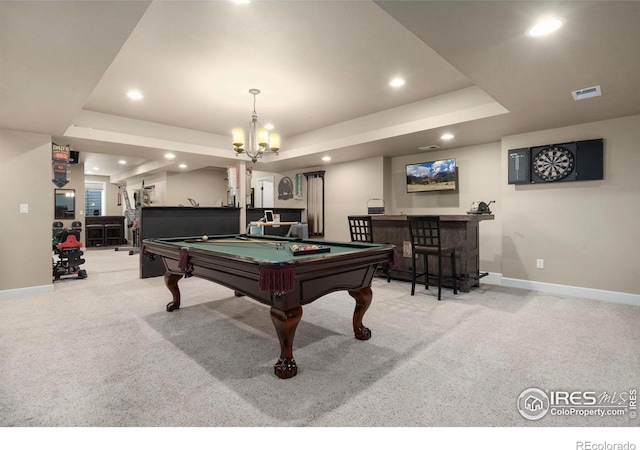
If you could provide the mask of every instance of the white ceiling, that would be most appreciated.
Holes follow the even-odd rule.
[[[153,2],[73,1],[0,1],[0,128],[50,134],[56,144],[68,144],[80,152],[87,171],[110,176],[112,180],[161,171],[177,171],[183,161],[190,170],[205,167],[223,167],[238,161],[231,147],[230,129],[248,124],[254,101],[248,89],[260,88],[256,108],[262,122],[272,122],[282,137],[281,155],[265,157],[254,166],[259,170],[275,172],[320,166],[326,154],[338,162],[371,157],[416,154],[420,146],[435,144],[447,149],[497,141],[503,136],[640,113],[640,61],[636,44],[640,41],[640,1],[539,2],[511,1],[259,1],[239,6],[229,1],[160,1]],[[534,20],[551,13],[562,16],[567,23],[556,34],[535,40],[523,34]],[[574,102],[571,91],[596,85],[602,86],[602,97]],[[403,76],[408,83],[399,89],[387,85],[393,76]],[[135,102],[125,95],[133,87],[143,92],[145,99]],[[456,137],[447,143],[438,138],[446,130]],[[173,162],[163,158],[169,150],[178,156]]]

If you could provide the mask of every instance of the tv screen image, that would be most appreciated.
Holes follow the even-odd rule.
[[[457,177],[456,170],[456,159],[440,160],[406,165],[406,185],[408,193],[447,190],[455,190]]]

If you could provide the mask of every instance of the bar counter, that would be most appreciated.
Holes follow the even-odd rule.
[[[486,220],[494,220],[494,215],[469,215],[440,215],[442,247],[456,246],[456,267],[458,274],[458,288],[463,292],[468,292],[470,288],[479,286],[480,273],[479,268],[479,222]],[[392,278],[411,281],[411,241],[409,228],[406,215],[372,215],[372,223],[373,239],[375,243],[390,243],[397,246],[399,264],[392,268],[390,274]],[[450,276],[451,272],[450,258],[443,258],[443,271],[445,276]],[[429,265],[431,273],[437,273],[437,259],[430,256]],[[423,272],[422,257],[418,260],[417,273]]]

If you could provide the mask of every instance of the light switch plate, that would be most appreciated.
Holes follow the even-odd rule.
[[[29,205],[27,204],[20,204],[20,213],[23,214],[28,214],[29,212]]]

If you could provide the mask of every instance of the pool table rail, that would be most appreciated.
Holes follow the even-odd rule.
[[[183,269],[179,265],[183,248],[157,240],[150,240],[144,242],[144,251],[149,255],[161,255],[167,272],[189,276],[195,276],[209,280],[238,291],[262,303],[272,306],[276,303],[283,308],[307,304],[334,291],[355,289],[370,286],[377,265],[393,260],[394,247],[387,245],[366,246],[354,245],[354,252],[317,254],[300,259],[293,257],[288,262],[273,264],[262,262],[247,265],[249,258],[243,256],[231,255],[213,250],[188,249],[189,269]],[[291,292],[277,293],[282,295],[274,296],[272,291],[264,291],[259,289],[260,271],[272,267],[281,268],[289,268],[295,271],[295,287]],[[332,279],[327,283],[327,277]]]

